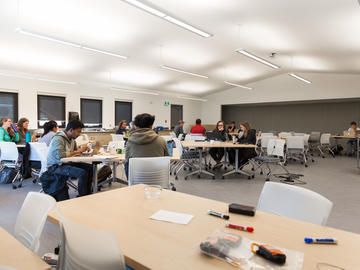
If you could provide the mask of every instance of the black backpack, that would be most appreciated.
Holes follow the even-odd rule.
[[[110,167],[111,166],[105,165],[103,167],[102,166],[98,172],[98,176],[97,174],[98,179],[98,183],[100,183],[106,180],[112,175],[112,171]]]

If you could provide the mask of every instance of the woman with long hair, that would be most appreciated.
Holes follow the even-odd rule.
[[[18,143],[21,144],[25,144],[26,142],[26,133],[28,132],[29,120],[26,118],[24,117],[18,120],[17,127],[19,135],[19,139]]]
[[[19,140],[19,135],[17,131],[16,132],[12,126],[12,122],[11,118],[7,117],[5,117],[0,120],[0,142],[18,142]]]
[[[125,120],[121,120],[123,121],[120,121],[118,128],[116,131],[116,135],[117,134],[125,135],[126,133],[127,121]]]
[[[41,142],[45,143],[49,146],[51,141],[53,137],[58,131],[58,125],[56,121],[52,120],[50,120],[44,124],[44,132],[38,141],[39,142]]]

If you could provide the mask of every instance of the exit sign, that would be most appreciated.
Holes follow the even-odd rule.
[[[170,104],[170,102],[169,101],[165,101],[164,104],[165,106],[169,106]]]

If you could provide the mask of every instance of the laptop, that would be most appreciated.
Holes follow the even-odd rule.
[[[221,141],[222,141],[220,134],[216,132],[206,132],[206,136],[208,140]]]

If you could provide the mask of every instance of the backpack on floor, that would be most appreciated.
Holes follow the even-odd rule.
[[[12,183],[12,182],[16,176],[17,175],[17,171],[15,169],[7,167],[4,167],[0,172],[0,184],[8,184]]]
[[[335,145],[337,146],[333,146],[331,149],[335,155],[340,155],[343,150],[343,147],[340,145]]]
[[[100,183],[106,180],[112,175],[112,171],[110,167],[111,166],[105,165],[103,167],[102,166],[98,172],[98,183]]]

